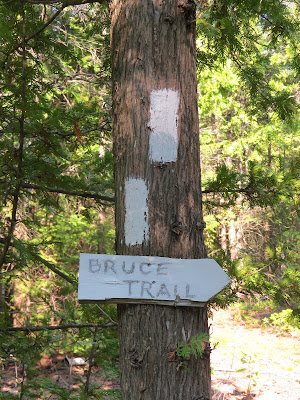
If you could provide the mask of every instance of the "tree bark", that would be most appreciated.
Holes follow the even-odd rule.
[[[113,133],[115,164],[116,240],[116,254],[147,255],[180,258],[205,258],[206,254],[203,238],[203,222],[201,200],[199,136],[197,105],[196,51],[195,44],[195,2],[188,0],[112,0],[110,5],[112,18],[111,39],[113,89]],[[123,400],[210,399],[210,371],[209,350],[202,359],[191,357],[184,366],[181,359],[169,356],[176,350],[178,342],[188,343],[195,334],[208,332],[206,308],[172,307],[149,305],[118,305],[119,323],[121,386]]]

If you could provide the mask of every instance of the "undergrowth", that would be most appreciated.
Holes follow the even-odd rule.
[[[271,300],[263,300],[261,301],[245,301],[236,303],[229,307],[229,311],[233,319],[237,322],[242,322],[248,326],[271,327],[279,331],[287,332],[300,337],[300,315],[292,309],[280,307],[272,302]]]

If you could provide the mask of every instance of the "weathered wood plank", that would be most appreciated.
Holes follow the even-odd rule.
[[[230,279],[214,259],[178,259],[161,257],[86,254],[80,254],[80,260],[79,285],[78,296],[79,302],[93,302],[98,301],[116,303],[142,303],[179,306],[201,306],[218,293],[230,283]]]

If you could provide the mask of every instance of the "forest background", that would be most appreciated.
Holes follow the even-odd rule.
[[[90,358],[88,377],[93,363],[100,364],[104,369],[115,371],[118,355],[115,305],[79,305],[76,299],[79,252],[114,253],[114,219],[113,212],[114,192],[110,110],[111,106],[110,25],[108,3],[104,2],[57,1],[6,0],[0,3],[0,200],[0,359],[3,366],[13,359],[23,371],[19,383],[21,396],[45,389],[64,398],[70,398],[70,394],[48,381],[38,381],[35,365],[44,353],[79,354]],[[300,260],[300,210],[299,206],[300,168],[299,78],[300,74],[299,5],[297,1],[208,1],[197,4],[198,79],[202,180],[206,243],[209,255],[219,263],[232,279],[232,285],[214,299],[210,307],[225,306],[236,301],[266,302],[275,311],[282,310],[286,322],[299,328]],[[81,397],[94,394],[88,384],[83,386]]]

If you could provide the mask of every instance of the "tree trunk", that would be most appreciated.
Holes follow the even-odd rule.
[[[205,258],[206,254],[203,238],[203,222],[201,200],[199,140],[197,105],[196,51],[195,46],[195,3],[190,0],[111,0],[111,31],[112,72],[113,84],[113,133],[115,164],[116,210],[116,254],[147,255],[180,258]],[[186,365],[177,357],[172,356],[179,342],[188,343],[195,334],[208,332],[206,308],[180,307],[145,305],[118,305],[119,321],[121,387],[123,400],[178,400],[210,399],[210,373],[209,350],[202,359],[191,356]]]

